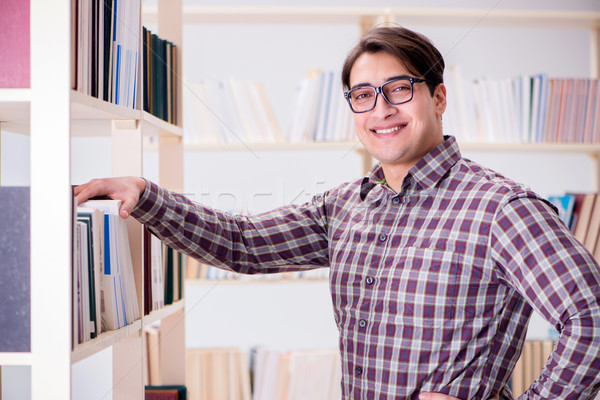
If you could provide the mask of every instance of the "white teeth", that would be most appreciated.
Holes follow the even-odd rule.
[[[381,130],[374,130],[375,133],[382,134],[392,133],[392,132],[400,130],[403,126],[395,126],[397,127]]]

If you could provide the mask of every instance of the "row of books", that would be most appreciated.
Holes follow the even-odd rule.
[[[189,144],[219,144],[281,142],[285,141],[263,87],[262,83],[245,81],[234,78],[223,80],[206,79],[194,84],[189,84],[184,92],[185,121],[184,126],[184,141]]]
[[[120,201],[112,200],[90,200],[77,207],[74,225],[73,289],[73,345],[93,339],[102,332],[117,329],[129,324],[140,318],[136,288],[126,223],[118,214]]]
[[[201,263],[197,260],[188,257],[186,265],[186,273],[185,278],[189,280],[206,280],[210,281],[225,280],[237,280],[241,281],[260,280],[304,279],[329,279],[329,268],[320,268],[302,271],[287,272],[266,274],[252,274],[254,275],[241,274]]]
[[[539,377],[544,366],[554,348],[554,342],[551,340],[526,340],[520,357],[516,364],[511,377],[511,389],[515,398],[524,393],[534,381]]]
[[[443,117],[445,133],[454,135],[466,142],[539,143],[600,143],[600,81],[596,79],[550,77],[546,74],[524,75],[511,78],[497,79],[485,77],[473,80],[467,80],[463,77],[459,65],[448,68],[445,76],[448,98],[446,111]]]
[[[71,83],[73,89],[103,100],[130,108],[136,108],[137,99],[139,46],[139,31],[135,28],[140,26],[141,7],[140,2],[126,2],[114,0],[72,0],[71,29],[72,36],[71,57]]]
[[[330,71],[310,71],[298,86],[295,108],[291,129],[287,136],[289,142],[322,141],[351,141],[354,137],[353,117],[343,93],[340,74]]]
[[[218,348],[186,349],[186,384],[190,400],[228,399],[233,400],[328,400],[341,398],[341,367],[338,349],[308,349],[289,351],[283,351],[262,347],[251,349],[250,359],[246,350],[234,348]]]
[[[186,383],[190,400],[226,399],[231,400],[249,400],[253,399],[251,391],[251,382],[248,353],[244,350],[232,348],[210,348],[206,349],[186,349]]]
[[[549,196],[548,200],[556,206],[559,212],[560,217],[573,233],[573,234],[592,254],[598,260],[600,260],[600,194],[591,192],[589,193],[567,193],[560,195]]]
[[[144,267],[144,315],[177,301],[183,298],[184,262],[184,258],[182,254],[174,250],[163,243],[145,227],[143,241],[144,255],[143,259]]]
[[[143,109],[155,116],[173,124],[177,124],[176,116],[177,114],[177,81],[178,77],[176,73],[177,69],[177,47],[171,42],[160,38],[145,27],[143,27],[143,100]]]
[[[144,400],[187,400],[187,388],[183,385],[158,385],[154,386],[146,385],[144,389]]]
[[[303,399],[322,400],[341,399],[341,367],[339,351],[335,349],[314,349],[287,351],[258,347],[253,350],[253,400],[299,400]]]

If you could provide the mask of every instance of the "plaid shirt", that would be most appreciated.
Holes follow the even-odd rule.
[[[441,392],[463,399],[484,399],[499,391],[502,398],[512,398],[506,385],[522,347],[532,308],[549,320],[562,334],[540,378],[528,390],[522,399],[586,399],[600,388],[600,270],[595,260],[562,223],[551,205],[527,188],[462,157],[454,137],[447,137],[445,142],[425,156],[409,172],[398,194],[385,185],[381,168],[376,165],[366,178],[338,186],[304,205],[291,205],[254,216],[234,216],[200,205],[148,182],[146,190],[132,215],[145,224],[170,245],[207,263],[242,273],[270,273],[326,266],[330,267],[330,288],[340,339],[343,399],[415,399],[421,391]]]

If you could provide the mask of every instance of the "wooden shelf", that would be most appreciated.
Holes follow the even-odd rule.
[[[184,309],[185,305],[185,300],[180,300],[172,304],[165,306],[158,310],[153,311],[148,315],[143,317],[143,322],[144,326],[150,325],[162,319],[175,313],[180,310]]]
[[[0,89],[0,122],[15,121],[29,121],[31,93],[30,89]]]
[[[167,122],[147,112],[143,111],[142,114],[143,121],[145,122],[144,129],[144,136],[174,136],[183,137],[183,129],[179,126],[174,125]]]
[[[137,109],[133,109],[118,105],[87,95],[77,91],[71,91],[71,115],[73,120],[84,120],[88,121],[93,120],[139,120],[141,116],[141,112]]]
[[[72,363],[78,362],[107,348],[134,334],[139,334],[141,331],[141,320],[138,320],[118,330],[115,330],[102,333],[96,338],[84,343],[77,345],[72,352],[71,359]]]
[[[219,144],[190,144],[184,145],[184,149],[188,151],[244,151],[248,150],[259,151],[295,151],[318,150],[360,150],[364,149],[360,142],[303,142],[291,143],[283,142],[261,143],[251,143]]]
[[[352,150],[360,152],[367,152],[359,142],[305,142],[303,143],[250,143],[246,145],[242,144],[189,144],[184,146],[186,151],[243,151],[249,149],[259,151],[286,151],[327,150]],[[600,154],[600,144],[558,143],[485,143],[459,142],[460,149],[466,151],[512,152],[539,152],[550,153],[554,152],[567,153],[577,153]],[[147,150],[153,150],[153,146],[148,146]]]
[[[363,20],[382,18],[389,20],[400,18],[414,25],[435,25],[439,26],[458,25],[543,27],[555,29],[561,28],[584,29],[596,28],[600,26],[600,12],[586,12],[551,10],[514,10],[482,9],[440,8],[379,7],[217,7],[183,6],[183,23],[192,24],[276,24],[284,25],[295,24],[360,24]],[[157,6],[142,6],[143,23],[157,23]]]
[[[464,151],[506,152],[526,152],[549,153],[578,153],[589,154],[595,156],[600,154],[600,144],[584,144],[552,143],[466,143],[459,143],[460,149]]]
[[[32,353],[0,353],[0,366],[7,366],[11,365],[18,366],[24,366],[31,365],[32,357]]]
[[[71,119],[72,136],[85,137],[111,136],[111,121],[128,120],[138,121],[142,118],[145,123],[144,130],[144,136],[177,136],[182,137],[183,131],[181,127],[170,124],[146,112],[121,106],[75,91],[71,91]],[[31,89],[0,89],[0,121],[2,129],[21,134],[29,134],[29,128],[31,93]]]

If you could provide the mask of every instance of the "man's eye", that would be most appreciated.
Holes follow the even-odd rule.
[[[372,96],[373,95],[369,92],[356,92],[353,97],[355,101],[356,100],[363,100],[368,98]]]
[[[410,91],[410,86],[407,86],[402,85],[395,87],[393,90],[397,92],[408,91]]]

